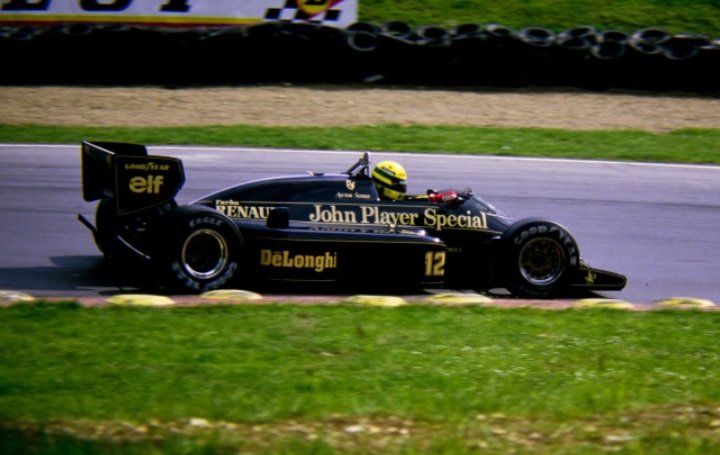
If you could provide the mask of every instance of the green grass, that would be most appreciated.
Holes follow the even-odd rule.
[[[481,447],[490,453],[506,453],[510,448],[531,453],[592,453],[612,447],[630,453],[706,453],[720,450],[720,378],[715,373],[720,367],[720,313],[676,311],[635,312],[584,310],[557,311],[471,307],[445,308],[417,305],[392,309],[343,305],[329,306],[253,305],[163,309],[85,308],[67,304],[35,304],[0,308],[0,440],[45,452],[69,445],[76,453],[107,452],[120,443],[177,453],[243,449],[271,453],[468,453]]]
[[[560,31],[583,25],[591,25],[600,30],[617,29],[629,32],[648,27],[662,27],[672,32],[687,32],[717,34],[720,29],[720,7],[716,0],[605,0],[512,0],[499,2],[490,0],[404,0],[400,1],[382,0],[364,0],[359,3],[359,18],[364,21],[382,23],[391,20],[400,20],[416,26],[434,24],[450,27],[462,23],[477,23],[482,24],[497,23],[518,29],[529,26],[544,26],[556,31]]]
[[[636,131],[574,131],[528,128],[495,128],[439,126],[410,126],[388,125],[336,128],[312,127],[271,127],[235,126],[168,128],[121,128],[87,127],[16,126],[0,125],[0,142],[21,143],[78,143],[82,139],[135,142],[145,144],[192,144],[351,150],[423,152],[548,157],[691,163],[720,163],[720,130],[686,129],[665,133],[656,133]]]

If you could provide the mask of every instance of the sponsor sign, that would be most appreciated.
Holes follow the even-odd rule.
[[[317,273],[321,273],[326,270],[331,269],[337,269],[338,253],[326,251],[321,254],[304,254],[292,252],[288,250],[282,250],[260,249],[260,265],[264,267],[269,267],[283,269],[302,269],[311,270]]]
[[[394,210],[378,205],[353,205],[343,206],[319,204],[311,204],[308,214],[296,219],[313,223],[367,226],[371,225],[392,226],[413,226],[429,228],[435,231],[454,230],[469,230],[484,231],[488,229],[487,213],[482,212],[477,214],[459,213],[448,213],[435,207],[420,207]],[[272,207],[266,206],[245,205],[235,200],[215,200],[215,208],[232,218],[255,219],[266,219]]]
[[[0,23],[11,24],[88,23],[114,23],[191,26],[209,26],[248,25],[264,21],[277,20],[320,23],[324,25],[346,27],[357,20],[357,0],[153,0],[0,0]]]
[[[115,191],[118,213],[124,214],[164,204],[172,200],[185,180],[179,159],[164,157],[152,156],[138,157],[118,155],[114,157],[115,161],[115,180],[116,186]]]

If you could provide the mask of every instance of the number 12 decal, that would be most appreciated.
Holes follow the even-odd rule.
[[[445,272],[444,268],[446,260],[446,251],[430,251],[425,254],[425,276],[432,277],[443,277]]]

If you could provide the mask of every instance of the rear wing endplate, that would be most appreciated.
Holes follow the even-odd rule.
[[[184,172],[182,163],[178,158],[149,155],[144,145],[110,142],[98,142],[82,141],[81,150],[83,197],[86,202],[106,198],[113,198],[116,202],[117,214],[123,215],[163,205],[172,201],[184,183]]]

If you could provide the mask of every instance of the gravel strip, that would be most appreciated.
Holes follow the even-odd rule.
[[[629,129],[664,132],[682,128],[720,128],[720,99],[709,97],[695,97],[680,93],[654,94],[650,93],[520,90],[509,92],[496,91],[320,86],[308,87],[282,86],[256,86],[170,89],[155,87],[0,87],[0,124],[21,125],[27,124],[69,126],[187,126],[210,125],[309,126],[348,126],[383,124],[448,125],[561,128],[575,130]]]

